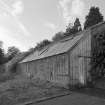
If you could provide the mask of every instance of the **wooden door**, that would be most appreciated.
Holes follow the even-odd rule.
[[[79,70],[78,69],[79,73],[79,82],[83,84],[85,83],[85,63],[86,65],[85,60],[83,57],[80,57],[79,60],[79,66],[78,64]]]

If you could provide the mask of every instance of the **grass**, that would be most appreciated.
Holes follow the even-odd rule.
[[[40,98],[45,97],[50,97],[56,94],[58,94],[64,91],[64,90],[62,87],[61,89],[59,85],[56,85],[58,87],[56,87],[55,88],[55,84],[51,83],[47,81],[45,81],[38,79],[31,80],[29,79],[23,79],[17,78],[19,79],[8,80],[10,81],[5,82],[0,85],[0,105],[15,105],[19,103],[23,103],[29,101],[34,100],[34,101]]]
[[[0,87],[0,105],[17,105],[21,103],[29,102],[34,101],[34,102],[39,99],[47,97],[54,97],[52,96],[57,95],[61,93],[65,92],[65,89],[63,88],[59,85],[54,83],[50,83],[49,81],[40,80],[39,78],[35,79],[29,79],[20,77],[14,78],[9,80],[5,82],[1,82]],[[77,93],[80,93],[82,97],[82,94],[85,94],[89,96],[89,97],[94,96],[100,98],[105,98],[105,91],[101,89],[102,90],[98,89],[90,88],[86,89],[84,88],[80,88],[82,89],[78,89],[71,92],[75,93],[75,95],[72,94],[71,96],[75,97]],[[100,81],[99,82],[100,84]]]

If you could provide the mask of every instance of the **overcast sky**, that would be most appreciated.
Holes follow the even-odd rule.
[[[79,17],[82,24],[83,24],[85,17],[88,13],[90,7],[93,6],[97,6],[99,7],[101,12],[104,16],[105,18],[105,0],[0,0],[0,40],[3,41],[4,45],[4,49],[6,49],[10,46],[15,46],[19,48],[20,50],[24,51],[30,48],[35,46],[36,44],[37,43],[44,39],[48,39],[50,40],[55,33],[61,31],[63,31],[69,22],[73,23],[76,17]]]

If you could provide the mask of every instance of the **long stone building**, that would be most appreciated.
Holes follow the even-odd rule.
[[[102,23],[100,23],[88,29],[78,33],[72,36],[64,38],[64,39],[57,42],[51,44],[43,48],[42,50],[33,52],[33,53],[26,57],[25,59],[18,63],[17,70],[20,71],[23,76],[30,76],[36,78],[38,77],[39,78],[53,82],[56,82],[61,84],[65,86],[75,85],[79,83],[85,85],[87,82],[91,77],[89,72],[91,69],[91,68],[92,49],[97,46],[95,44],[94,37],[95,35],[99,35],[103,32],[105,32],[105,22]]]

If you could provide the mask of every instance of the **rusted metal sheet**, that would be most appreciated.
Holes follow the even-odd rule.
[[[70,53],[70,84],[72,85],[80,83],[84,84],[86,83],[86,79],[87,79],[89,75],[88,71],[89,71],[91,66],[90,63],[91,59],[89,59],[86,57],[78,57],[81,56],[89,56],[90,58],[91,54],[91,37],[90,32],[86,32],[88,33],[84,33],[88,35],[82,40],[81,41]]]
[[[67,54],[60,54],[62,55],[55,56],[48,58],[44,59],[31,62],[20,64],[21,66],[21,70],[22,68],[25,73],[24,74],[32,76],[33,78],[37,78],[38,77],[42,79],[47,80],[54,82],[58,82],[62,84],[66,84],[64,85],[68,84],[69,81],[68,80],[69,76],[68,78],[68,58]]]

